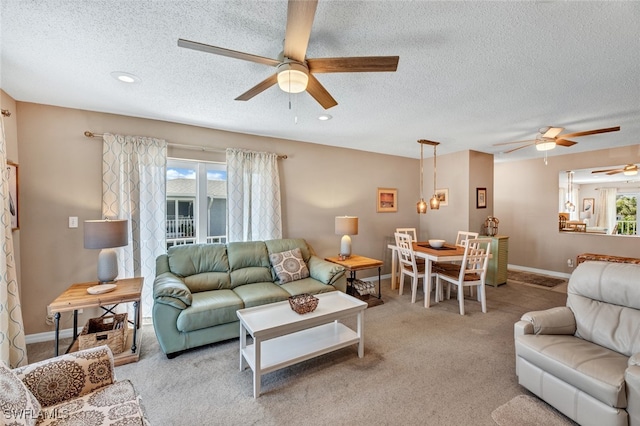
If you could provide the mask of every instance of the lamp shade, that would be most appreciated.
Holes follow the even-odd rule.
[[[84,247],[87,249],[99,249],[120,247],[128,244],[128,220],[89,220],[84,222]]]
[[[358,235],[358,217],[346,216],[341,216],[339,217],[335,217],[335,235]]]

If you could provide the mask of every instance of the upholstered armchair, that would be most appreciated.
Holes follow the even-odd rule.
[[[129,380],[115,381],[113,356],[107,345],[63,355],[12,370],[0,362],[0,406],[2,419],[9,425],[63,425],[72,424],[95,425],[149,425],[138,395]]]

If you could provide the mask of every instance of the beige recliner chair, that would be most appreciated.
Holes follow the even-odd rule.
[[[584,262],[576,268],[569,281],[566,306],[526,313],[514,326],[516,357],[516,372],[520,384],[564,414],[582,425],[640,425],[640,265],[603,262]]]

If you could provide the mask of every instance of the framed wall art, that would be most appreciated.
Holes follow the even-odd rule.
[[[444,189],[436,189],[435,195],[436,194],[438,198],[440,202],[440,206],[448,206],[449,193],[448,188]]]
[[[487,189],[485,188],[476,188],[476,206],[478,209],[487,207]]]
[[[396,188],[377,188],[377,212],[397,212],[398,192]]]
[[[594,198],[584,198],[583,201],[583,206],[582,211],[588,213],[594,214],[594,210],[595,200]]]
[[[19,229],[18,202],[18,164],[8,161],[7,160],[6,170],[6,174],[9,185],[9,208],[11,216],[11,226],[13,230]]]

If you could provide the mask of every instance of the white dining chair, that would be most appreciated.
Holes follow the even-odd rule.
[[[405,233],[396,232],[395,235],[400,271],[400,275],[399,294],[402,295],[404,285],[405,277],[411,277],[412,289],[412,294],[411,303],[415,303],[416,299],[418,280],[423,279],[423,284],[425,296],[425,304],[428,308],[428,301],[430,297],[431,287],[431,280],[426,279],[426,274],[424,264],[418,266],[413,248],[411,236]]]
[[[464,287],[478,287],[477,300],[481,302],[482,313],[486,313],[486,292],[485,283],[492,242],[492,238],[477,238],[467,240],[463,259],[457,270],[444,270],[437,273],[436,286],[436,294],[440,294],[443,290],[442,281],[447,282],[447,299],[450,299],[451,289],[451,285],[457,286],[457,296],[459,303],[460,314],[464,316]]]
[[[458,271],[459,269],[460,262],[432,262],[432,272],[431,277],[435,280],[436,278],[437,271],[450,270]],[[465,247],[468,240],[478,238],[479,234],[480,233],[468,231],[458,231],[456,239],[455,245],[459,247]],[[470,292],[470,296],[473,297],[473,287],[469,287]],[[443,296],[444,295],[440,294],[440,300],[443,300]]]
[[[412,241],[415,242],[417,241],[417,233],[416,228],[396,228],[396,231],[394,232],[400,233],[404,233],[409,235],[412,237]]]

